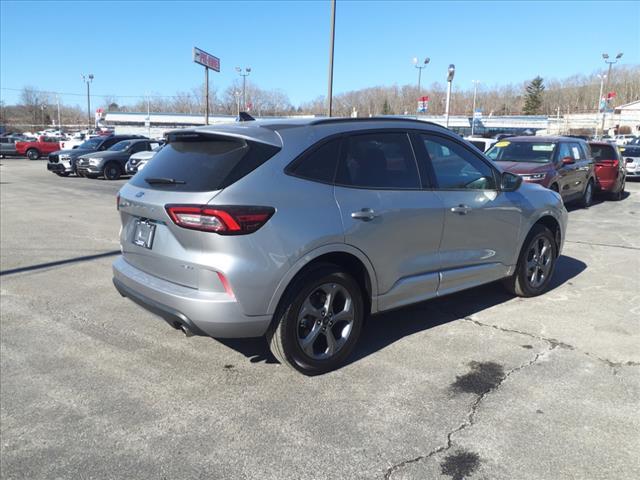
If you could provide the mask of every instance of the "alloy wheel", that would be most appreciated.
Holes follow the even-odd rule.
[[[352,296],[345,287],[337,283],[326,283],[316,288],[307,296],[299,310],[297,321],[297,336],[298,344],[306,355],[315,360],[326,360],[337,354],[346,343],[352,331],[354,320],[354,308]]]
[[[552,263],[553,249],[551,244],[548,238],[540,236],[535,239],[530,245],[526,259],[526,277],[527,281],[532,288],[537,289],[543,285],[549,276],[553,262]]]

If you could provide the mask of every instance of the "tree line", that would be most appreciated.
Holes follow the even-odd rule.
[[[476,107],[486,116],[531,114],[548,115],[595,112],[598,107],[600,80],[597,75],[607,72],[599,71],[587,75],[579,74],[563,79],[543,79],[539,77],[520,84],[494,85],[478,85]],[[416,85],[377,86],[336,94],[333,100],[333,114],[337,116],[362,116],[415,114],[418,96],[429,95],[428,115],[443,115],[445,110],[446,84],[435,82],[419,90]],[[170,96],[151,94],[131,102],[126,97],[122,103],[117,95],[92,96],[92,110],[99,107],[109,111],[134,112],[151,112],[203,114],[205,97],[203,85],[184,91],[179,91]],[[49,126],[57,122],[58,105],[55,94],[27,86],[22,89],[19,101],[13,105],[0,104],[0,125]],[[294,107],[285,91],[274,89],[263,89],[249,79],[246,84],[246,97],[247,109],[256,116],[278,116],[302,114],[324,115],[326,111],[326,99],[323,95]],[[640,65],[615,67],[605,86],[605,92],[616,92],[614,104],[619,105],[640,99]],[[243,110],[242,83],[238,79],[224,90],[211,89],[209,98],[211,114],[235,115],[238,110]],[[450,111],[452,115],[472,115],[473,103],[473,88],[463,88],[454,81],[453,85]],[[88,123],[86,107],[79,105],[66,105],[59,103],[62,125],[84,125]]]

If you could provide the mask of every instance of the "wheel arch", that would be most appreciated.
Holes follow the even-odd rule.
[[[550,213],[546,212],[541,215],[529,228],[525,237],[525,240],[533,228],[537,225],[542,225],[549,229],[553,234],[556,245],[556,254],[559,256],[564,239],[562,235],[562,228],[560,223],[556,217]]]
[[[377,313],[377,304],[375,300],[377,293],[377,281],[374,268],[367,256],[362,252],[354,247],[344,244],[333,244],[320,247],[304,255],[289,269],[279,283],[269,303],[267,314],[272,315],[276,312],[278,306],[295,280],[309,268],[319,263],[330,263],[343,267],[352,274],[362,289],[366,313]]]

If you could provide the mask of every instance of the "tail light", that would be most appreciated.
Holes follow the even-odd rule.
[[[262,227],[275,212],[275,208],[258,206],[221,206],[199,205],[166,205],[165,208],[172,221],[177,225],[184,228],[208,232],[213,232],[223,235],[239,235],[252,233]]]

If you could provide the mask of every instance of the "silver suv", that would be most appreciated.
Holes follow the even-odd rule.
[[[347,119],[322,119],[258,121],[176,131],[167,135],[168,143],[119,193],[118,206],[121,217],[121,256],[113,263],[114,283],[118,291],[187,333],[223,337],[266,336],[276,358],[305,374],[319,374],[339,367],[353,350],[367,316],[501,279],[512,293],[527,297],[541,294],[547,288],[565,237],[567,213],[558,194],[535,184],[523,184],[519,176],[502,171],[473,146],[440,126],[420,121],[393,118]]]

